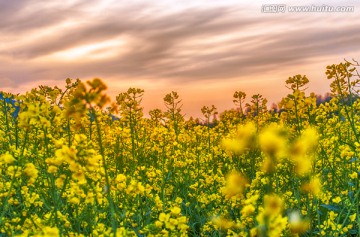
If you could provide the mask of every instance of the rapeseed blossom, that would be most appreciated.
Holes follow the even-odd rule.
[[[290,77],[286,84],[291,92],[279,104],[280,111],[266,109],[266,99],[259,95],[252,96],[249,103],[245,103],[245,93],[237,92],[234,98],[237,109],[226,111],[217,117],[217,111],[205,111],[206,124],[200,119],[187,119],[183,116],[181,96],[174,91],[164,97],[165,110],[153,110],[147,119],[141,104],[145,90],[132,88],[120,94],[112,105],[105,92],[106,86],[99,78],[83,84],[80,80],[67,79],[65,88],[41,86],[24,95],[4,95],[0,101],[0,234],[7,236],[156,236],[340,236],[359,234],[358,192],[359,188],[359,117],[360,101],[353,93],[360,82],[350,63],[345,63],[328,67],[327,75],[332,81],[332,99],[324,103],[315,94],[306,92],[307,77],[300,75]],[[9,101],[16,101],[17,111]],[[210,115],[214,115],[213,123]]]

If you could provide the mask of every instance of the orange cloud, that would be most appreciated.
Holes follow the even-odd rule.
[[[272,102],[278,102],[287,92],[283,82],[290,76],[297,74],[305,74],[312,80],[309,90],[324,94],[329,88],[324,75],[326,65],[359,55],[360,25],[358,14],[360,4],[356,4],[356,13],[293,13],[269,14],[261,13],[262,3],[246,3],[232,0],[222,1],[214,1],[214,5],[210,6],[205,1],[189,2],[164,0],[153,2],[141,1],[122,3],[115,1],[95,0],[49,1],[22,0],[24,1],[4,1],[0,3],[0,14],[4,19],[0,24],[0,89],[22,92],[40,84],[63,85],[66,78],[80,78],[84,80],[99,77],[104,79],[110,87],[110,94],[115,95],[131,87],[139,87],[145,89],[144,105],[148,110],[155,106],[162,106],[162,96],[176,89],[183,98],[184,109],[188,115],[199,115],[201,106],[214,104],[221,110],[231,108],[233,91],[240,90],[247,92],[249,98],[254,94],[261,93]],[[284,1],[289,5],[291,1]]]

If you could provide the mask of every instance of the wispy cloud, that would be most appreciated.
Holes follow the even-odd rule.
[[[279,71],[285,71],[298,66],[320,64],[324,58],[359,56],[360,20],[357,16],[360,10],[360,4],[354,2],[350,3],[356,7],[354,13],[295,13],[267,14],[261,13],[261,3],[246,4],[239,1],[218,2],[213,7],[205,4],[186,5],[181,1],[170,1],[164,0],[156,2],[138,1],[120,4],[119,1],[81,0],[47,1],[22,0],[20,1],[0,1],[0,14],[3,19],[0,24],[0,79],[10,87],[20,86],[24,83],[43,81],[48,79],[62,81],[67,77],[87,78],[97,76],[119,81],[130,80],[163,80],[165,86],[214,81],[220,80],[224,82],[249,77],[258,77],[265,74],[279,75]]]

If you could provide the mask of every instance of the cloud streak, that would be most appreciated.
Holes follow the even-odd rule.
[[[5,20],[0,23],[0,53],[0,79],[9,87],[21,86],[21,84],[52,79],[62,84],[65,78],[70,77],[89,78],[99,76],[112,79],[112,84],[116,81],[157,80],[163,81],[165,85],[181,85],[222,80],[224,83],[251,77],[255,78],[265,74],[279,75],[280,71],[286,71],[298,66],[321,64],[320,60],[337,57],[358,56],[360,51],[358,44],[360,37],[360,20],[357,16],[360,7],[358,3],[354,13],[305,13],[265,14],[261,13],[261,4],[245,4],[230,2],[226,4],[209,7],[200,5],[182,6],[180,2],[163,0],[157,5],[142,1],[124,4],[119,4],[114,1],[100,1],[64,0],[62,4],[56,1],[21,0],[23,1],[4,1],[0,3],[0,14]]]

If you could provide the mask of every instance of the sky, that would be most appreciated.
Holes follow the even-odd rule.
[[[79,78],[84,81],[100,77],[108,86],[108,93],[112,98],[131,87],[144,89],[145,93],[142,103],[146,112],[155,108],[166,109],[163,102],[164,96],[172,91],[177,91],[183,103],[183,113],[187,116],[201,117],[201,107],[215,105],[219,112],[233,107],[232,98],[234,92],[240,90],[247,94],[246,102],[255,94],[261,94],[269,100],[268,106],[279,101],[290,92],[285,86],[285,79],[298,74],[306,75],[311,80],[307,92],[322,94],[330,91],[329,82],[325,77],[326,66],[352,59],[360,60],[360,2],[356,0],[348,1],[291,1],[283,0],[279,1],[263,0],[256,1],[228,0],[151,0],[134,0],[130,1],[112,0],[0,0],[0,91],[23,93],[40,85],[57,86],[64,89],[66,78]],[[289,12],[289,6],[354,6],[354,12]],[[265,12],[272,3],[285,4],[285,11],[276,13]]]

